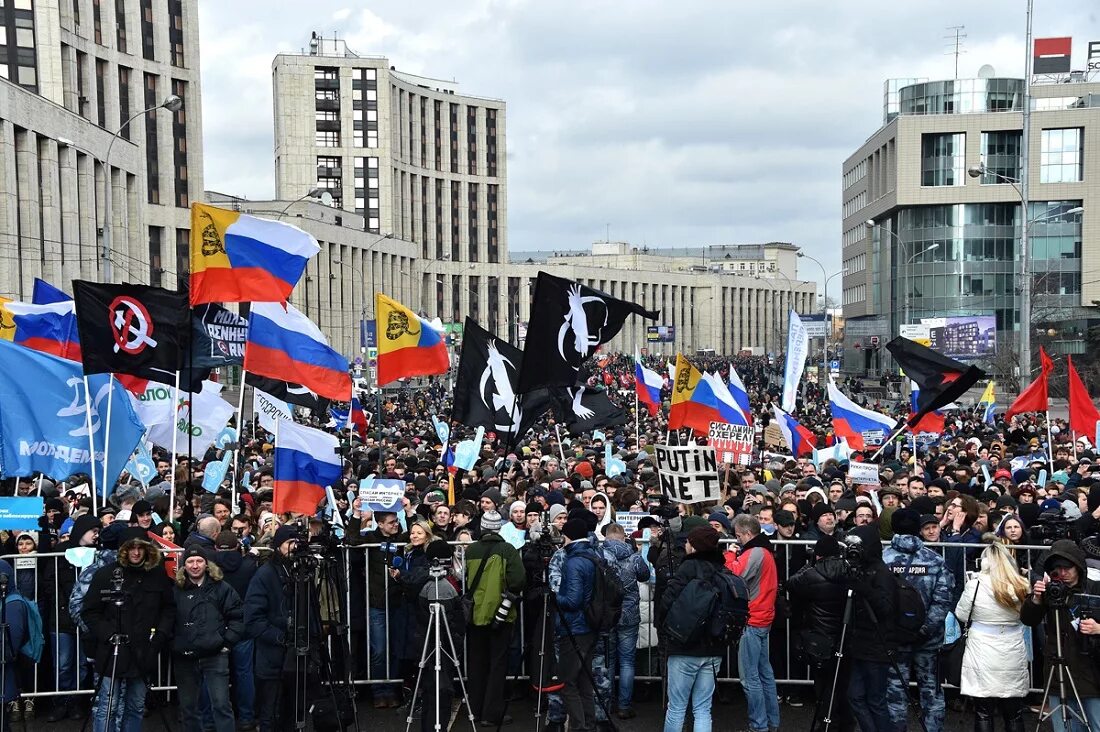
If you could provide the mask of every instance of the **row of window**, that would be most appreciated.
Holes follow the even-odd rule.
[[[865,270],[866,269],[867,257],[866,253],[861,253],[845,260],[843,265],[849,274]]]
[[[865,159],[857,163],[855,167],[844,173],[843,178],[843,189],[846,190],[856,183],[863,179],[867,173],[867,160]]]
[[[858,303],[862,303],[866,298],[867,289],[864,283],[843,289],[843,305],[848,305]]]
[[[1039,183],[1082,182],[1084,170],[1084,129],[1075,127],[1043,129],[1040,135]],[[966,133],[932,133],[921,135],[921,186],[960,186],[966,184]],[[981,178],[981,184],[1018,183],[1021,167],[1021,131],[982,132],[981,139],[981,156],[987,172]]]
[[[861,222],[850,228],[843,233],[843,246],[848,247],[865,239],[867,235],[867,231],[865,223]]]
[[[859,211],[867,205],[867,191],[862,191],[855,196],[845,201],[843,207],[843,217],[851,216]]]

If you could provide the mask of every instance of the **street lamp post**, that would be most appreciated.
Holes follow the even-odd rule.
[[[821,269],[824,281],[823,288],[823,315],[828,322],[827,301],[828,280],[832,278],[827,274],[823,264],[817,259],[800,251],[796,255],[801,258],[805,258],[816,263]],[[823,352],[822,361],[823,371],[821,379],[821,385],[825,385],[828,372],[828,335],[823,341]]]
[[[910,318],[911,284],[910,279],[912,262],[918,257],[939,247],[939,243],[934,243],[907,258],[905,265],[904,288],[905,286],[904,309],[904,319],[908,325]]]
[[[109,143],[104,161],[105,179],[105,195],[104,208],[105,218],[102,238],[103,244],[102,257],[103,261],[102,274],[102,282],[110,282],[113,276],[112,267],[112,239],[111,235],[112,221],[112,178],[110,162],[114,144],[121,135],[134,120],[162,108],[174,113],[180,109],[184,103],[182,98],[173,94],[167,96],[160,104],[141,111],[133,115],[116,130]]]
[[[366,349],[366,297],[361,297],[360,319],[359,323],[360,343],[360,348],[362,354]],[[364,273],[360,268],[336,258],[332,260],[335,265],[342,267],[346,267],[350,269],[359,276],[359,289],[362,293],[362,286],[366,279]]]
[[[779,308],[777,300],[778,298],[778,291],[776,287],[770,280],[755,274],[754,279],[761,281],[768,285],[771,289],[773,293],[772,311],[773,317],[773,323],[771,328],[773,344],[774,346],[778,341],[778,318]],[[767,342],[765,342],[765,350],[767,350]]]
[[[276,220],[281,220],[293,205],[307,198],[320,198],[325,191],[318,187],[313,187],[304,195],[288,203],[279,213]]]

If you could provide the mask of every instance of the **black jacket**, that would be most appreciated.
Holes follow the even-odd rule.
[[[847,574],[845,561],[838,557],[829,557],[802,569],[787,580],[786,587],[792,603],[794,616],[797,620],[795,627],[801,627],[800,638],[804,652],[814,660],[823,660],[822,655],[834,651],[841,632],[847,593]]]
[[[402,587],[388,576],[392,554],[383,552],[376,546],[367,546],[366,553],[367,590],[369,607],[377,609],[385,608],[387,595],[389,608],[401,607],[402,602]],[[362,536],[361,543],[372,545],[387,543],[402,545],[407,543],[407,534],[403,533],[392,537],[385,536],[376,529]]]
[[[426,555],[424,547],[416,547],[404,553],[403,561],[397,581],[401,589],[403,602],[407,608],[414,608],[421,590],[430,577],[428,573],[430,562]]]
[[[75,567],[63,556],[39,559],[39,578],[38,597],[45,631],[55,630],[62,633],[76,633],[76,627],[68,611],[69,599],[80,569]],[[54,546],[52,551],[63,554],[67,549],[77,547],[76,543],[68,539]]]
[[[120,645],[116,672],[117,678],[136,678],[148,676],[155,670],[158,653],[166,646],[172,634],[175,617],[172,585],[162,565],[160,553],[149,544],[146,550],[146,562],[136,566],[128,564],[126,545],[119,549],[117,564],[102,567],[94,575],[85,598],[82,618],[90,628],[97,673],[107,675],[111,674],[113,650],[112,636],[118,632],[125,634],[127,643]],[[103,592],[110,589],[116,570],[122,579],[123,603],[119,608],[104,597]]]
[[[277,553],[257,570],[249,586],[244,603],[244,619],[248,637],[255,639],[255,674],[258,679],[276,679],[281,678],[287,643],[287,632],[291,615],[292,585],[287,568]]]
[[[854,659],[883,663],[887,663],[896,647],[893,639],[898,603],[897,588],[893,574],[882,561],[882,547],[878,528],[875,524],[854,528],[850,535],[861,537],[864,550],[864,559],[860,566],[852,570],[848,584],[854,592],[851,626],[849,630],[852,642],[847,643],[846,654]]]
[[[663,628],[668,612],[686,585],[696,578],[712,581],[714,576],[724,569],[724,559],[720,550],[709,552],[698,552],[685,556],[660,598],[656,610],[657,628]],[[668,655],[701,656],[721,655],[723,649],[716,649],[713,639],[701,633],[701,638],[692,644],[682,644],[666,637]]]
[[[219,550],[212,555],[214,561],[221,569],[225,580],[236,592],[239,598],[244,599],[247,595],[247,591],[250,583],[257,570],[257,562],[255,557],[250,554],[244,555],[235,550]]]
[[[209,569],[206,578],[198,587],[185,575],[177,581],[174,593],[176,608],[175,635],[173,641],[173,652],[191,658],[202,658],[217,654],[224,648],[228,649],[237,643],[244,635],[243,608],[241,600],[237,593],[227,581],[215,579]]]

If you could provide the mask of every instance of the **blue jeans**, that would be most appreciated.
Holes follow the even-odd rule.
[[[631,708],[635,673],[636,646],[639,634],[639,626],[635,624],[629,627],[621,627],[617,628],[611,641],[619,676],[618,703],[618,709],[627,709]]]
[[[887,696],[888,679],[891,672],[891,664],[859,660],[854,660],[851,666],[848,689],[848,699],[853,717],[859,725],[860,732],[890,732],[894,729],[888,707]]]
[[[663,732],[680,732],[686,715],[687,703],[691,700],[694,722],[693,732],[711,732],[711,704],[716,682],[716,678],[721,662],[721,656],[708,656],[702,657],[673,655],[669,657],[667,662],[668,690],[668,703]]]
[[[1084,712],[1090,728],[1095,732],[1100,729],[1100,697],[1082,697],[1082,702],[1084,706]],[[1063,710],[1059,709],[1051,718],[1055,730],[1063,730]],[[1071,713],[1070,718],[1072,732],[1084,732],[1085,728]],[[1054,709],[1060,704],[1058,695],[1051,694],[1049,701],[1050,708]],[[1079,708],[1075,700],[1071,699],[1068,703],[1072,709],[1078,710]]]
[[[76,689],[77,683],[75,657],[76,639],[74,634],[50,632],[50,655],[55,663],[57,678],[57,691],[68,691]]]
[[[237,721],[242,724],[255,722],[255,681],[253,673],[254,655],[254,639],[247,639],[238,642],[231,650],[230,662]]]
[[[370,676],[372,680],[393,678],[400,675],[401,663],[404,646],[406,626],[405,616],[400,609],[391,609],[388,618],[385,609],[369,608]],[[384,684],[376,686],[376,695],[391,697],[397,694],[398,685]],[[387,644],[389,654],[387,663]]]
[[[747,626],[741,638],[738,653],[738,666],[739,674],[748,704],[749,729],[762,731],[780,727],[780,713],[775,680],[769,657],[769,627],[761,627]]]
[[[185,730],[203,729],[200,705],[200,692],[204,685],[208,693],[213,717],[213,726],[216,732],[234,732],[236,726],[229,694],[229,652],[224,652],[209,657],[197,659],[175,655],[173,669],[178,685],[181,728]]]
[[[123,732],[140,732],[145,710],[146,682],[141,678],[116,679],[111,718],[111,730]],[[93,721],[93,732],[106,732],[108,698],[111,685],[111,678],[103,677],[99,691],[96,697]]]

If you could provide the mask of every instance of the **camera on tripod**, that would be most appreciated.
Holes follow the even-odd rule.
[[[1044,595],[1047,605],[1052,608],[1063,608],[1068,607],[1070,598],[1073,594],[1072,588],[1065,582],[1058,580],[1051,580],[1047,585]]]
[[[124,577],[121,569],[116,568],[112,574],[109,587],[100,591],[100,595],[104,602],[120,607],[124,604],[130,593],[123,589],[124,581]]]
[[[432,558],[428,570],[429,576],[432,580],[445,578],[447,576],[449,569],[449,562],[443,559],[437,558]]]
[[[650,515],[660,519],[663,530],[667,532],[679,533],[682,528],[682,518],[679,510],[677,506],[664,504],[654,506],[651,501],[649,511]]]
[[[1039,514],[1036,524],[1029,529],[1029,536],[1035,543],[1048,546],[1059,540],[1064,539],[1076,540],[1076,534],[1073,520],[1066,516],[1063,508],[1047,510]]]

